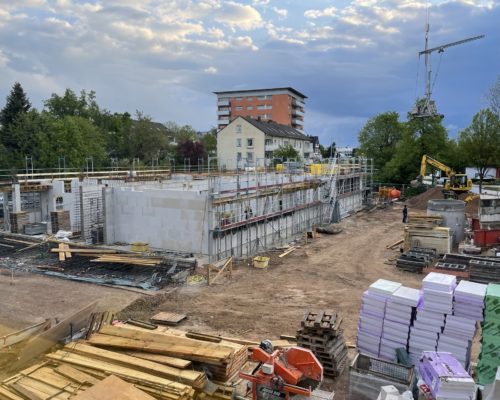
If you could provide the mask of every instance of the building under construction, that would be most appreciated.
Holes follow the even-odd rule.
[[[334,222],[364,207],[370,193],[372,172],[371,160],[360,158],[335,159],[328,164],[313,165],[309,171],[276,171],[254,170],[226,173],[217,170],[197,173],[172,173],[168,170],[153,169],[137,171],[111,171],[76,173],[67,172],[49,173],[29,173],[16,176],[15,183],[7,182],[3,184],[4,229],[16,233],[39,233],[69,231],[83,242],[108,245],[144,242],[153,248],[190,253],[214,261],[228,256],[247,257],[269,248],[282,245],[315,226]]]

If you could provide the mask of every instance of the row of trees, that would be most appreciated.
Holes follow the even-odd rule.
[[[16,82],[7,98],[6,105],[0,112],[0,169],[19,169],[24,168],[26,156],[31,156],[35,168],[56,168],[61,166],[61,160],[67,168],[82,168],[91,156],[95,168],[111,166],[111,159],[117,159],[121,166],[128,166],[135,159],[139,159],[141,163],[150,164],[157,161],[161,165],[174,160],[178,164],[183,164],[187,158],[195,166],[200,158],[206,159],[208,154],[213,154],[216,149],[215,129],[198,139],[196,131],[190,126],[179,126],[171,121],[165,124],[154,123],[151,118],[138,111],[133,118],[129,113],[112,113],[102,108],[97,104],[95,92],[83,91],[78,95],[68,88],[63,95],[54,94],[44,102],[43,110],[39,111],[31,106],[30,102],[20,83]]]
[[[385,112],[370,119],[360,131],[358,137],[361,154],[374,159],[375,179],[380,182],[391,183],[408,183],[418,175],[421,157],[426,154],[438,160],[451,167],[456,171],[462,171],[467,167],[477,167],[481,185],[485,173],[489,167],[500,167],[500,76],[497,81],[492,87],[488,95],[489,107],[479,111],[473,118],[469,126],[459,133],[457,139],[451,139],[442,123],[441,117],[413,118],[409,115],[407,121],[401,121],[398,112]]]

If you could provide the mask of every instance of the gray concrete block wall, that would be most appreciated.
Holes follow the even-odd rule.
[[[206,237],[208,230],[207,225],[208,213],[206,209],[208,196],[206,192],[174,190],[147,190],[137,191],[127,188],[107,188],[105,198],[105,227],[107,244],[118,242],[132,243],[138,241],[149,243],[151,247],[161,248],[171,250],[206,254],[208,250]]]

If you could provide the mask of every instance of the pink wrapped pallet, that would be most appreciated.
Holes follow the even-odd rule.
[[[419,364],[419,371],[421,376],[424,381],[430,388],[435,399],[440,400],[448,399],[467,400],[474,400],[476,388],[474,381],[452,354],[444,352],[435,352],[423,351]]]

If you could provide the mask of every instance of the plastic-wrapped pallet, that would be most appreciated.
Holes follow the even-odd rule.
[[[418,308],[415,321],[410,329],[409,348],[409,352],[412,362],[416,365],[418,364],[422,351],[436,350],[439,337],[445,324],[445,318],[446,314],[452,314],[453,308],[453,291],[456,286],[456,277],[451,275],[430,272],[422,281],[423,291],[423,302]]]
[[[371,285],[363,295],[358,326],[358,332],[356,342],[356,347],[358,352],[378,358],[383,328],[383,322],[385,314],[386,306],[387,301],[396,290],[401,287],[401,283],[380,279]]]
[[[407,349],[410,326],[413,322],[416,310],[421,300],[421,294],[419,290],[402,286],[391,295],[387,302],[379,354],[380,358],[391,361],[397,360],[396,351],[399,348]]]
[[[431,391],[434,398],[439,400],[443,399],[472,400],[475,398],[476,387],[475,382],[451,353],[441,352],[423,352],[421,360],[419,364],[419,371],[422,378]]]
[[[500,284],[489,284],[487,288],[485,299],[484,320],[482,324],[482,330],[481,351],[479,357],[479,361],[476,370],[480,385],[487,385],[493,383],[497,369],[500,365]]]

